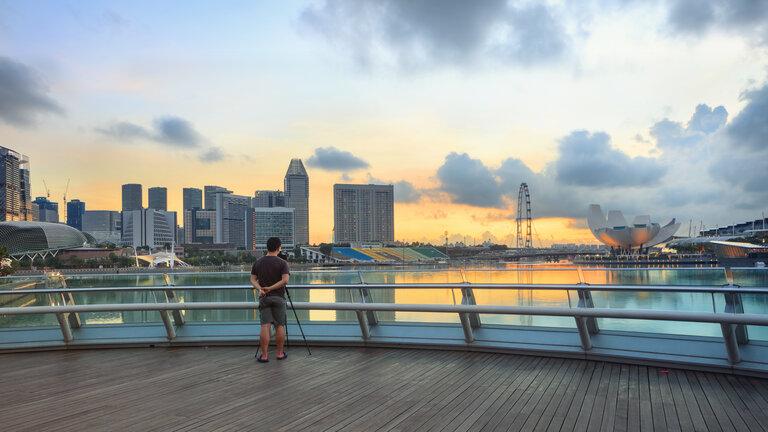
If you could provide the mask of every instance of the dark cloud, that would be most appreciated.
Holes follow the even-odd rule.
[[[440,189],[449,195],[453,202],[482,207],[503,207],[502,198],[503,191],[492,170],[485,166],[480,160],[471,158],[468,154],[453,152],[446,156],[444,163],[437,171],[437,178],[440,183]]]
[[[744,108],[732,121],[728,126],[726,130],[731,142],[734,147],[743,149],[762,150],[768,149],[768,84],[758,89],[746,92],[743,97],[749,102]]]
[[[199,153],[198,158],[199,161],[205,163],[215,163],[221,161],[225,159],[226,155],[222,148],[218,147],[211,147]]]
[[[683,34],[698,36],[712,30],[740,33],[755,39],[759,43],[768,43],[766,31],[768,27],[768,2],[761,0],[673,0],[670,4],[667,19],[668,24],[673,31]]]
[[[199,147],[204,140],[189,121],[176,116],[166,116],[157,118],[153,122],[153,127],[150,129],[128,122],[116,122],[105,127],[95,128],[96,132],[115,139],[119,141],[130,142],[136,140],[147,140],[175,147],[190,148],[194,148]]]
[[[501,188],[505,193],[511,195],[516,194],[521,183],[525,182],[530,183],[534,182],[539,177],[525,163],[518,159],[514,158],[506,158],[502,163],[500,167],[494,172],[498,177]]]
[[[630,157],[621,151],[610,146],[610,135],[603,132],[574,131],[560,141],[559,150],[560,154],[554,165],[557,181],[569,185],[610,188],[632,186],[651,186],[657,184],[667,169],[655,159],[643,157]]]
[[[307,7],[301,14],[301,21],[308,28],[349,49],[353,57],[359,64],[367,66],[375,62],[377,57],[392,57],[397,64],[409,67],[436,63],[465,65],[483,55],[491,54],[503,61],[531,64],[558,58],[566,51],[568,37],[550,9],[544,5],[528,5],[517,7],[504,0],[486,0],[478,2],[459,0],[434,1],[430,0],[327,0],[320,5]]]
[[[396,202],[407,203],[413,203],[419,201],[422,195],[422,191],[414,187],[412,183],[403,180],[394,183],[394,197]]]
[[[680,122],[676,122],[668,119],[664,119],[654,124],[650,129],[650,133],[656,140],[657,146],[662,149],[666,149],[683,148],[693,146],[703,141],[706,136],[715,132],[725,125],[727,120],[728,115],[727,111],[723,106],[719,106],[712,108],[705,104],[699,104],[696,108],[694,113],[685,128]]]
[[[167,144],[182,147],[195,147],[199,145],[201,141],[201,137],[195,130],[191,123],[184,119],[172,116],[161,117],[153,121],[155,130],[154,139]]]
[[[347,151],[340,150],[334,147],[321,147],[315,149],[314,154],[307,159],[307,165],[313,167],[329,171],[351,171],[369,167],[369,163]]]
[[[42,80],[31,68],[5,57],[0,56],[0,121],[16,126],[28,126],[34,124],[37,116],[43,114],[63,114],[64,110],[56,101],[47,95],[48,91]]]

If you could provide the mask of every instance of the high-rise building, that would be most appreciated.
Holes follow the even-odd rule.
[[[122,243],[138,248],[140,247],[159,248],[174,244],[176,232],[176,213],[152,209],[142,209],[122,212]]]
[[[367,185],[335,184],[334,189],[334,242],[394,242],[394,194],[393,185]]]
[[[66,217],[68,225],[82,231],[83,229],[83,216],[85,212],[86,203],[77,199],[73,199],[67,203],[67,213]]]
[[[210,244],[214,243],[216,231],[216,211],[212,210],[204,210],[197,208],[184,210],[184,243],[189,244],[199,243],[206,244]]]
[[[19,162],[20,170],[20,194],[21,216],[21,220],[33,221],[32,199],[31,190],[29,159],[27,156],[22,155]]]
[[[231,194],[229,191],[218,191],[216,194],[216,228],[215,243],[228,243],[233,244],[236,248],[243,249],[247,247],[246,234],[246,215],[248,210],[251,206],[251,197]]]
[[[82,222],[82,231],[91,235],[100,243],[111,243],[116,245],[121,242],[121,237],[122,217],[120,212],[104,210],[87,210],[83,213]]]
[[[286,207],[294,208],[295,226],[295,240],[296,244],[301,245],[309,244],[309,178],[301,159],[292,159],[290,163],[284,179],[284,188],[286,199]]]
[[[17,152],[8,148],[0,147],[0,221],[17,221],[26,219],[22,206],[22,189],[21,168],[23,156]]]
[[[205,185],[204,188],[204,205],[206,210],[216,210],[216,192],[222,192],[232,193],[224,187],[211,185]]]
[[[197,188],[183,188],[183,211],[194,209],[203,209],[202,190]]]
[[[38,206],[38,220],[41,222],[46,222],[59,223],[58,203],[50,201],[45,197],[38,197],[32,202]]]
[[[283,191],[275,190],[259,190],[255,192],[252,202],[252,206],[261,208],[276,207],[286,207],[285,195]]]
[[[167,187],[152,187],[148,189],[148,208],[159,210],[167,211]]]
[[[294,209],[282,207],[255,207],[248,210],[246,230],[247,244],[247,249],[254,250],[261,250],[266,249],[266,242],[271,237],[279,237],[284,249],[293,248],[295,244],[294,237]]]
[[[141,210],[143,207],[143,199],[142,184],[124,184],[122,187],[122,211],[126,211]]]

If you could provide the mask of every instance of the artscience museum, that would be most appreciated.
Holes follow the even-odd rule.
[[[588,225],[593,234],[598,240],[616,250],[626,252],[648,248],[666,242],[672,238],[681,225],[673,219],[663,227],[658,223],[651,222],[649,215],[640,215],[635,217],[630,225],[621,211],[614,210],[608,211],[607,218],[600,205],[590,204],[587,220]]]

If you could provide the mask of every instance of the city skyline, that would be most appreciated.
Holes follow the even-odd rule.
[[[757,217],[766,210],[768,101],[765,2],[701,1],[699,15],[681,1],[545,3],[489,1],[479,8],[468,2],[445,2],[440,14],[427,13],[410,2],[332,0],[290,3],[232,3],[230,8],[180,2],[126,4],[108,1],[67,5],[56,3],[0,3],[0,87],[14,102],[0,105],[0,144],[31,157],[32,197],[47,196],[43,179],[57,201],[71,177],[68,196],[85,201],[89,209],[120,210],[120,184],[168,187],[168,209],[183,215],[181,189],[220,184],[242,195],[282,188],[286,160],[304,159],[310,182],[310,242],[330,241],[333,227],[333,183],[386,183],[395,185],[397,240],[440,242],[443,233],[484,239],[487,232],[500,241],[513,244],[515,193],[521,181],[530,185],[538,242],[595,242],[584,222],[589,204],[595,202],[636,215],[644,212],[692,224],[721,225]],[[371,26],[353,25],[371,17]],[[177,15],[171,23],[159,17]]]

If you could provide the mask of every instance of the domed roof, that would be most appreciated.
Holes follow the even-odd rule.
[[[55,250],[70,249],[82,247],[86,241],[86,237],[78,230],[65,224],[42,222],[17,221],[0,222],[0,245],[6,248],[9,255],[21,255],[27,253],[31,253]]]
[[[632,225],[628,224],[622,212],[614,210],[609,211],[607,218],[599,205],[591,204],[589,210],[587,221],[590,229],[595,237],[603,243],[609,246],[626,250],[635,248],[650,247],[670,240],[681,225],[673,219],[666,225],[661,226],[657,223],[652,223],[648,215],[635,216]]]

